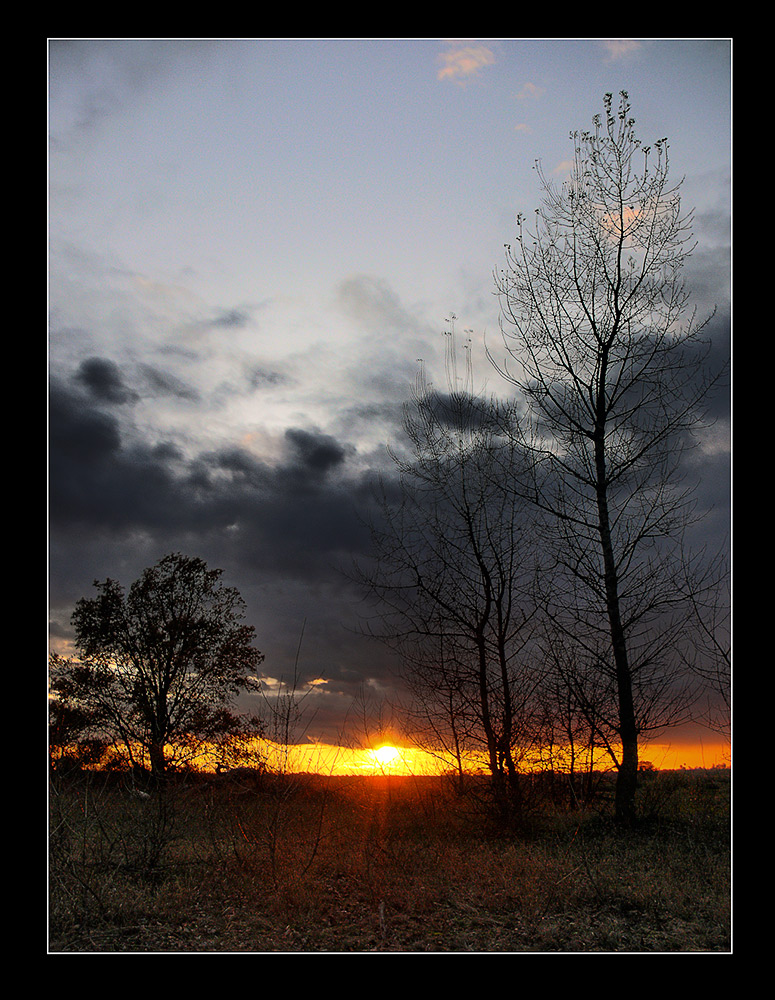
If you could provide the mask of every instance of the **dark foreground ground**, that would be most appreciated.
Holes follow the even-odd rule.
[[[624,834],[610,820],[610,790],[604,778],[584,810],[569,810],[562,784],[533,783],[521,817],[496,818],[486,799],[486,782],[474,779],[462,791],[443,778],[325,778],[301,775],[274,779],[243,773],[220,778],[176,777],[165,791],[140,798],[123,775],[81,774],[53,778],[50,797],[48,953],[329,952],[730,952],[730,771],[670,771],[644,775],[639,795],[640,823]]]

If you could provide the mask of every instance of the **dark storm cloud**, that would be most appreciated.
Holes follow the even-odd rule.
[[[247,620],[257,628],[257,644],[267,655],[266,672],[274,677],[292,673],[300,631],[307,627],[300,672],[303,679],[325,676],[329,682],[313,730],[319,738],[333,738],[359,688],[370,680],[386,685],[393,669],[391,653],[358,636],[359,598],[346,575],[354,557],[368,552],[369,534],[363,523],[373,496],[371,477],[349,464],[356,451],[346,442],[313,428],[290,427],[284,437],[284,452],[271,464],[236,445],[186,456],[174,441],[139,442],[128,410],[94,394],[82,379],[69,378],[50,384],[49,572],[53,638],[60,642],[70,637],[69,619],[75,600],[89,594],[93,580],[110,577],[127,586],[168,551],[203,557],[209,565],[223,569],[228,584],[236,586],[247,602]]]
[[[67,532],[87,526],[96,531],[111,531],[116,539],[138,531],[171,544],[172,539],[208,540],[241,564],[282,576],[314,578],[328,570],[334,553],[364,546],[366,538],[354,507],[370,497],[359,476],[348,474],[347,457],[355,453],[353,447],[317,430],[289,428],[286,433],[286,453],[271,466],[238,445],[185,457],[172,441],[137,443],[114,412],[106,412],[96,404],[93,394],[81,392],[62,382],[51,382],[50,397],[50,523],[58,542],[66,538]]]
[[[49,411],[50,419],[49,442],[51,458],[54,464],[68,465],[73,462],[87,468],[115,454],[120,448],[121,438],[118,421],[115,417],[107,415],[95,408],[80,402],[66,387],[53,381],[49,394]],[[52,485],[57,481],[52,467]]]
[[[118,365],[109,359],[93,357],[83,361],[80,365],[75,377],[91,394],[97,400],[108,403],[123,404],[136,402],[139,398],[138,394],[126,386]]]
[[[431,400],[430,409],[434,418],[442,426],[453,429],[459,425],[461,417],[464,413],[467,427],[472,430],[482,430],[499,426],[499,419],[493,398],[464,392],[454,394],[447,392],[436,392]]]
[[[325,475],[343,463],[346,456],[346,449],[332,437],[317,431],[311,432],[295,428],[291,428],[285,431],[285,437],[292,445],[295,453],[301,462],[304,470],[314,475]]]
[[[243,449],[229,448],[201,455],[189,466],[191,486],[198,482],[203,532],[208,525],[222,525],[221,543],[229,548],[229,559],[251,573],[277,578],[319,582],[335,574],[336,566],[352,552],[363,551],[369,540],[360,515],[373,496],[362,476],[348,473],[347,456],[354,450],[325,434],[292,428],[285,433],[289,449],[278,464],[270,466]]]
[[[49,504],[52,529],[62,529],[70,525],[89,525],[97,529],[129,530],[147,524],[169,523],[178,500],[178,489],[169,464],[171,453],[168,449],[158,450],[152,446],[126,446],[123,441],[120,421],[117,417],[98,409],[88,397],[80,396],[61,383],[52,383],[49,396]]]
[[[731,416],[731,317],[727,307],[721,307],[708,318],[702,335],[709,345],[707,361],[708,368],[716,377],[716,383],[707,400],[708,415],[711,419],[719,421],[729,421]]]

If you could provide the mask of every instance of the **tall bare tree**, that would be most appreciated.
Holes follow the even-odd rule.
[[[453,373],[446,393],[431,388],[421,370],[403,424],[410,445],[408,457],[395,457],[401,481],[382,492],[379,520],[373,524],[374,560],[360,575],[361,581],[378,600],[375,634],[400,650],[408,684],[436,746],[440,744],[454,755],[462,769],[467,752],[486,759],[499,803],[513,806],[518,799],[520,759],[531,740],[531,704],[538,683],[523,654],[532,626],[530,609],[531,553],[518,495],[504,487],[503,467],[514,473],[517,461],[513,440],[501,433],[502,406],[471,392],[468,380],[459,386]]]
[[[506,248],[506,265],[495,274],[502,310],[506,362],[491,357],[504,376],[517,386],[527,409],[519,428],[520,444],[537,459],[530,495],[545,546],[551,545],[556,561],[544,604],[555,628],[574,641],[581,677],[610,681],[609,725],[619,746],[615,812],[621,821],[633,820],[640,733],[676,718],[674,663],[687,608],[681,578],[683,533],[694,512],[692,490],[681,481],[682,454],[704,417],[705,402],[716,377],[705,369],[709,347],[701,334],[708,320],[697,322],[682,277],[682,267],[692,250],[691,215],[682,213],[679,185],[669,186],[668,142],[662,138],[648,148],[637,139],[627,94],[622,91],[617,109],[609,93],[591,131],[571,133],[576,153],[568,180],[556,188],[537,166],[544,196],[531,233],[519,215],[516,242]],[[659,716],[667,695],[669,714]]]

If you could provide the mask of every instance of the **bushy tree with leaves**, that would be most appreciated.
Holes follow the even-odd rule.
[[[79,721],[81,734],[107,736],[121,744],[132,761],[148,766],[159,777],[167,770],[171,750],[176,761],[193,759],[203,744],[223,737],[247,733],[248,722],[233,709],[238,694],[257,686],[256,672],[264,656],[254,647],[255,629],[244,623],[244,603],[237,590],[221,584],[222,570],[208,568],[203,560],[172,553],[147,570],[125,591],[115,579],[96,582],[97,596],[79,600],[72,617],[79,656],[72,659],[52,656],[51,685],[57,717]]]

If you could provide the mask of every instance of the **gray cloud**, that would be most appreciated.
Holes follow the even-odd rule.
[[[51,134],[54,141],[58,143],[75,135],[82,135],[99,127],[103,122],[120,114],[131,99],[161,85],[189,60],[200,66],[218,47],[218,43],[200,40],[108,39],[52,39],[49,43],[49,76],[52,98]],[[78,84],[74,92],[66,93],[61,81],[70,86]]]
[[[104,411],[91,393],[80,391],[80,383],[53,381],[50,390],[50,525],[56,544],[66,544],[68,536],[89,526],[96,533],[110,533],[116,545],[135,533],[158,540],[160,550],[173,544],[206,544],[252,574],[268,573],[279,578],[319,580],[328,573],[337,555],[364,549],[367,539],[356,508],[371,500],[362,472],[348,464],[357,453],[352,445],[315,429],[287,428],[285,453],[272,465],[237,445],[199,452],[188,459],[174,441],[138,442],[132,426],[122,424],[118,411]]]
[[[388,283],[376,277],[368,275],[356,275],[343,280],[339,285],[336,292],[337,302],[344,313],[356,319],[362,328],[384,332],[386,328],[401,331],[410,331],[416,329],[417,321],[403,306],[400,300]]]
[[[109,359],[93,357],[83,361],[80,365],[75,377],[96,399],[109,403],[122,404],[136,402],[139,398],[138,394],[126,386],[118,365]]]
[[[268,370],[260,366],[251,369],[248,376],[249,385],[253,389],[262,389],[291,384],[293,380],[287,375],[281,372],[274,370]]]
[[[343,463],[347,452],[345,448],[331,436],[317,431],[312,432],[290,427],[285,433],[285,437],[291,444],[302,464],[304,470],[316,475],[325,475]]]
[[[126,585],[168,551],[185,551],[221,568],[244,597],[271,675],[290,675],[300,631],[306,620],[307,645],[301,666],[302,680],[324,675],[329,681],[312,730],[317,737],[334,739],[360,687],[373,677],[385,686],[394,674],[394,655],[358,635],[359,597],[344,575],[354,557],[368,552],[369,536],[363,521],[372,499],[371,477],[354,467],[355,449],[347,442],[317,429],[287,428],[283,455],[274,465],[235,445],[186,456],[172,440],[139,443],[125,412],[78,378],[52,381],[50,388],[50,555],[52,640],[63,641],[70,637],[69,614],[75,600],[88,594],[94,578],[114,577]]]
[[[200,397],[198,391],[188,385],[184,381],[168,372],[148,364],[142,364],[138,367],[144,377],[149,390],[155,395],[175,397],[193,402],[197,401]]]

